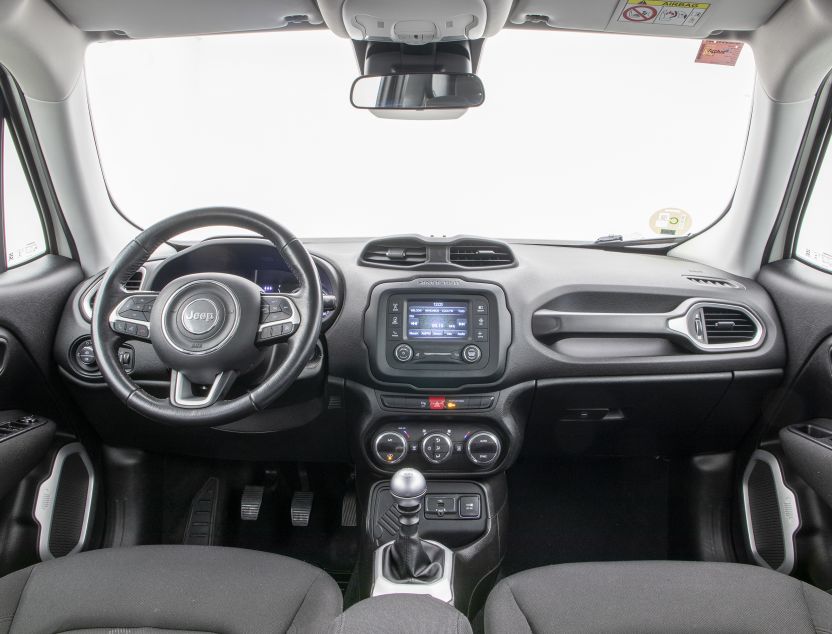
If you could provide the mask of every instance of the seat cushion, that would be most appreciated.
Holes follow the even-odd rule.
[[[430,596],[409,594],[392,594],[366,599],[350,607],[333,623],[330,634],[472,634],[472,628],[466,617],[454,607]]]
[[[282,556],[232,548],[188,546],[144,546],[130,548],[98,550],[39,564],[0,579],[0,634],[53,634],[71,632],[159,633],[169,631],[225,634],[244,633],[325,632],[341,611],[342,597],[336,583],[324,572],[308,564]]]
[[[485,630],[487,634],[570,632],[770,632],[811,633],[832,631],[832,596],[798,580],[766,569],[738,564],[668,562],[625,562],[556,565],[532,570],[511,576],[498,583],[488,598],[485,609]]]

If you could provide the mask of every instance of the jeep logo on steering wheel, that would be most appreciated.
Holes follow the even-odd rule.
[[[199,335],[206,334],[215,328],[219,324],[218,316],[219,310],[216,304],[212,300],[205,298],[197,298],[188,303],[184,308],[181,314],[181,322],[186,331],[192,334]]]

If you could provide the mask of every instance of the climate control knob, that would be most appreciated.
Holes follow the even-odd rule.
[[[407,344],[399,344],[394,351],[394,355],[397,360],[404,363],[409,361],[413,358],[414,352],[411,346]]]
[[[407,442],[403,434],[393,431],[389,431],[378,434],[373,442],[373,450],[377,458],[382,464],[393,465],[397,464],[403,460],[407,454]]]
[[[468,440],[465,448],[466,454],[471,462],[479,467],[489,466],[495,462],[499,458],[501,450],[501,444],[496,435],[490,432],[481,431],[473,434]]]
[[[451,456],[453,449],[451,438],[447,434],[441,433],[431,433],[424,438],[422,444],[422,452],[425,459],[434,464],[439,464],[445,461]]]

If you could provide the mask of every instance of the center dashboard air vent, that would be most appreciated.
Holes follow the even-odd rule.
[[[427,260],[427,247],[423,245],[407,244],[397,244],[369,243],[360,257],[364,263],[380,266],[403,267],[409,267],[424,264]]]
[[[449,247],[449,263],[468,268],[478,268],[511,266],[515,261],[514,255],[507,245],[499,243],[481,242],[463,242],[454,244]]]

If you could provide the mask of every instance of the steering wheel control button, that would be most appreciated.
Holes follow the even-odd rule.
[[[434,464],[439,464],[448,459],[451,455],[453,450],[452,441],[448,435],[441,433],[431,433],[426,436],[422,443],[422,452],[425,459]]]
[[[469,363],[475,363],[481,359],[482,353],[479,347],[475,345],[468,345],[463,348],[462,355],[464,360]]]
[[[217,328],[221,325],[221,315],[220,310],[216,303],[210,299],[206,298],[197,298],[188,302],[180,313],[182,324],[186,331],[195,335],[203,335],[209,333]]]
[[[285,296],[272,296],[268,295],[261,298],[261,318],[257,338],[257,342],[266,342],[290,336],[296,331],[300,323],[299,314],[293,302]]]
[[[395,358],[399,361],[404,363],[408,362],[412,359],[414,354],[413,349],[410,345],[406,344],[400,344],[395,348],[394,353]]]
[[[482,467],[489,466],[495,462],[499,457],[501,449],[501,444],[496,435],[490,432],[481,431],[473,434],[468,440],[466,446],[466,453],[469,459],[474,465]]]
[[[385,464],[392,465],[401,462],[407,454],[408,448],[407,442],[404,436],[400,432],[384,432],[377,436],[373,445],[374,451],[379,461]]]

